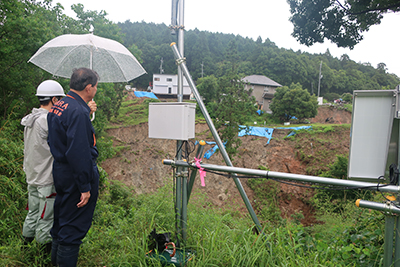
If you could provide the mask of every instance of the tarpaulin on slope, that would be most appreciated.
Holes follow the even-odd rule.
[[[248,126],[248,127],[244,126],[240,126],[242,129],[238,134],[239,137],[247,135],[264,137],[268,138],[267,144],[269,144],[274,130],[273,128],[259,127]],[[212,145],[216,145],[204,153],[204,158],[209,159],[215,152],[218,148],[218,144],[217,146],[215,142],[206,141],[207,144]],[[295,131],[303,129],[312,129],[312,126],[299,126],[297,127],[278,127],[275,129],[289,129],[294,130],[287,135],[291,136],[295,134]],[[196,144],[197,146],[197,142],[196,140]],[[224,144],[225,145],[226,141]]]
[[[273,130],[275,130],[271,128],[259,127],[248,126],[250,127],[243,126],[239,126],[243,129],[238,133],[239,138],[240,137],[246,135],[259,136],[268,138],[267,145],[270,141],[272,137]],[[210,149],[204,154],[204,158],[209,159],[215,152],[218,149],[218,145],[216,145]],[[208,144],[217,144],[214,142],[205,142]],[[225,146],[226,142],[224,142]]]
[[[204,157],[204,158],[209,159],[216,151],[219,148],[218,145],[216,145],[216,142],[208,141],[206,141],[206,144],[213,145],[215,145],[215,146],[210,149],[209,150],[205,152]],[[196,146],[198,143],[198,141],[196,141],[195,144]],[[225,145],[226,143],[227,142],[222,143]]]
[[[294,130],[290,132],[287,136],[287,137],[295,135],[297,130],[306,129],[310,129],[311,131],[312,127],[313,126],[300,126],[296,127],[278,127],[275,129],[289,129]]]
[[[136,97],[146,97],[151,98],[158,99],[155,95],[154,93],[150,92],[139,91],[135,91],[134,93]]]
[[[275,129],[271,128],[261,127],[247,126],[249,127],[244,126],[240,126],[242,129],[238,134],[239,137],[247,135],[264,137],[268,138],[267,144],[269,144],[270,141],[272,137],[273,131]]]
[[[209,150],[205,152],[204,157],[204,158],[209,159],[216,151],[219,148],[218,145],[216,145],[210,149]],[[211,143],[217,144],[214,142],[207,142],[209,144],[213,144]]]
[[[276,129],[290,129],[295,130],[308,129],[313,127],[311,126],[300,126],[296,127],[276,127]]]

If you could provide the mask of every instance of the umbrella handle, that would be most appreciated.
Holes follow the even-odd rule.
[[[93,112],[92,115],[91,121],[94,121],[95,117],[95,112]],[[93,98],[92,101],[94,101]]]

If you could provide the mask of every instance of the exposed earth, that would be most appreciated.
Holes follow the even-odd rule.
[[[291,130],[275,128],[269,145],[265,137],[249,136],[241,137],[242,144],[238,150],[238,154],[232,160],[234,166],[255,169],[261,166],[265,167],[272,171],[298,174],[317,175],[323,171],[328,170],[328,165],[333,163],[338,155],[347,155],[349,150],[350,127],[338,127],[338,129],[329,132],[312,135],[298,133],[295,138],[285,138]],[[173,171],[171,167],[162,164],[162,159],[174,159],[177,144],[175,140],[148,139],[148,123],[143,123],[139,125],[107,130],[108,134],[114,137],[114,146],[122,147],[117,156],[102,163],[102,167],[107,171],[110,180],[119,180],[135,189],[135,193],[139,194],[156,192],[158,188],[168,183],[172,183]],[[232,179],[207,172],[205,186],[201,188],[200,181],[197,175],[192,195],[200,192],[206,194],[206,203],[221,209],[233,207],[244,214],[248,213],[246,207]],[[290,219],[293,214],[301,212],[305,218],[300,221],[305,225],[318,223],[314,216],[314,211],[307,201],[311,196],[312,190],[305,188],[275,182],[278,186],[278,194],[277,198],[282,217]],[[331,106],[320,106],[316,117],[310,120],[311,123],[336,124],[351,124],[351,112]],[[196,140],[214,141],[206,123],[195,125]],[[254,209],[258,212],[254,193],[247,184],[248,179],[240,179],[244,189]],[[226,165],[220,153],[216,153],[209,159],[202,159],[204,163]],[[194,159],[195,151],[189,156],[190,160]],[[211,148],[211,145],[206,145],[204,152]]]

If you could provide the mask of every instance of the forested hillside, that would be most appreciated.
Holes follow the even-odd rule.
[[[328,93],[336,93],[340,95],[347,92],[351,93],[355,90],[368,90],[393,89],[400,83],[400,79],[397,75],[387,73],[384,62],[374,67],[367,63],[356,63],[346,54],[338,58],[333,57],[328,50],[323,54],[313,54],[279,48],[272,40],[255,40],[231,34],[213,33],[196,29],[185,32],[185,41],[184,52],[188,68],[195,81],[202,76],[202,63],[203,65],[203,76],[213,75],[219,77],[224,75],[226,67],[226,55],[228,44],[232,42],[236,43],[238,54],[239,73],[244,76],[256,74],[265,75],[279,83],[288,86],[292,83],[299,83],[311,93],[317,94],[319,66],[322,60],[322,74],[320,94],[323,96]],[[153,73],[160,73],[161,58],[163,61],[164,73],[176,73],[177,69],[174,60],[172,51],[168,44],[177,40],[176,36],[170,34],[170,29],[164,24],[126,21],[118,24],[125,36],[123,38],[125,46],[129,47],[134,43],[142,52],[143,66],[149,73],[134,81],[142,87],[146,87],[151,80]]]
[[[153,73],[159,73],[162,58],[164,73],[175,73],[177,69],[169,44],[176,39],[166,25],[124,22],[117,25],[108,20],[105,12],[86,11],[81,3],[73,6],[77,19],[66,16],[61,5],[51,6],[52,0],[1,0],[0,5],[0,208],[0,266],[48,266],[51,257],[42,257],[41,247],[36,241],[28,248],[24,246],[21,231],[26,213],[27,195],[25,174],[23,170],[24,148],[21,118],[39,104],[35,94],[37,86],[44,80],[56,78],[67,92],[70,80],[56,77],[29,62],[30,57],[45,43],[59,35],[90,33],[122,42],[140,61],[148,73],[133,81],[132,85],[147,88]],[[253,234],[253,225],[249,218],[241,216],[239,208],[230,202],[224,208],[214,209],[200,194],[194,193],[188,211],[188,247],[198,252],[190,266],[380,266],[383,258],[383,213],[359,209],[345,202],[351,199],[348,193],[336,192],[334,201],[331,194],[321,191],[313,201],[308,203],[325,216],[326,225],[301,226],[302,210],[296,206],[294,213],[284,212],[290,220],[282,217],[276,207],[284,202],[286,208],[293,195],[287,191],[277,192],[277,187],[268,183],[265,187],[253,182],[252,187],[265,192],[253,202],[261,216],[266,236]],[[95,98],[98,108],[94,122],[99,153],[98,164],[108,168],[109,173],[100,167],[100,196],[92,226],[83,243],[78,266],[160,266],[159,262],[148,258],[147,236],[156,226],[158,231],[173,231],[175,219],[172,176],[172,169],[163,176],[153,176],[162,167],[160,158],[174,158],[176,146],[172,143],[149,141],[147,135],[148,102],[143,101],[140,106],[124,100],[125,83],[100,83]],[[328,53],[315,55],[278,48],[271,40],[254,40],[232,35],[194,30],[185,32],[185,55],[188,67],[195,81],[202,76],[200,64],[204,64],[204,76],[213,75],[224,78],[218,85],[225,85],[227,81],[236,81],[237,73],[231,74],[227,71],[235,55],[240,75],[260,74],[268,76],[283,85],[299,84],[311,91],[311,83],[316,93],[320,61],[322,66],[321,94],[351,92],[357,89],[393,89],[400,81],[399,77],[386,73],[384,63],[377,68],[356,63],[347,56],[337,59]],[[344,170],[344,156],[333,162],[331,155],[346,155],[348,147],[338,142],[349,136],[348,126],[334,126],[330,123],[347,123],[326,112],[317,122],[328,121],[327,125],[319,127],[320,132],[299,134],[289,139],[285,130],[276,131],[273,142],[266,146],[266,140],[249,136],[242,138],[253,143],[253,147],[243,145],[234,163],[245,167],[285,171],[295,173],[300,167],[309,174],[315,175],[333,168]],[[212,182],[208,174],[207,188],[220,190],[216,196],[221,203],[230,194],[219,180]],[[153,184],[169,179],[165,186],[157,189],[157,194],[137,194],[152,186],[144,183],[143,175]],[[274,123],[267,113],[259,117],[254,111],[247,122]],[[119,176],[142,184],[135,189],[120,182]],[[200,129],[198,137],[203,139],[210,138],[210,133]],[[111,127],[115,118],[122,122],[118,129]],[[110,158],[114,158],[115,164],[123,167],[111,169]],[[217,152],[213,158],[222,163],[221,153]],[[337,138],[327,140],[324,133]],[[110,139],[106,134],[115,134],[116,138]],[[381,192],[371,197],[383,198]],[[133,127],[126,124],[125,120],[132,122]],[[227,84],[226,89],[236,88]],[[167,144],[169,150],[161,149]],[[150,164],[158,164],[157,169]],[[284,170],[274,168],[278,165]],[[236,49],[238,53],[229,53]],[[370,200],[363,195],[362,199]]]

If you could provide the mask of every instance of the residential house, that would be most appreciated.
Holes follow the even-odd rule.
[[[265,76],[261,75],[252,75],[245,77],[241,80],[246,83],[245,88],[247,90],[253,89],[251,95],[255,97],[259,109],[264,111],[268,113],[271,113],[269,106],[275,92],[277,88],[283,86],[278,83]]]
[[[173,97],[177,98],[178,78],[178,76],[173,74],[153,74],[153,82],[152,91],[157,97],[162,98],[173,98]],[[190,98],[191,90],[189,85],[185,77],[183,77],[183,97],[184,99],[188,99]]]

